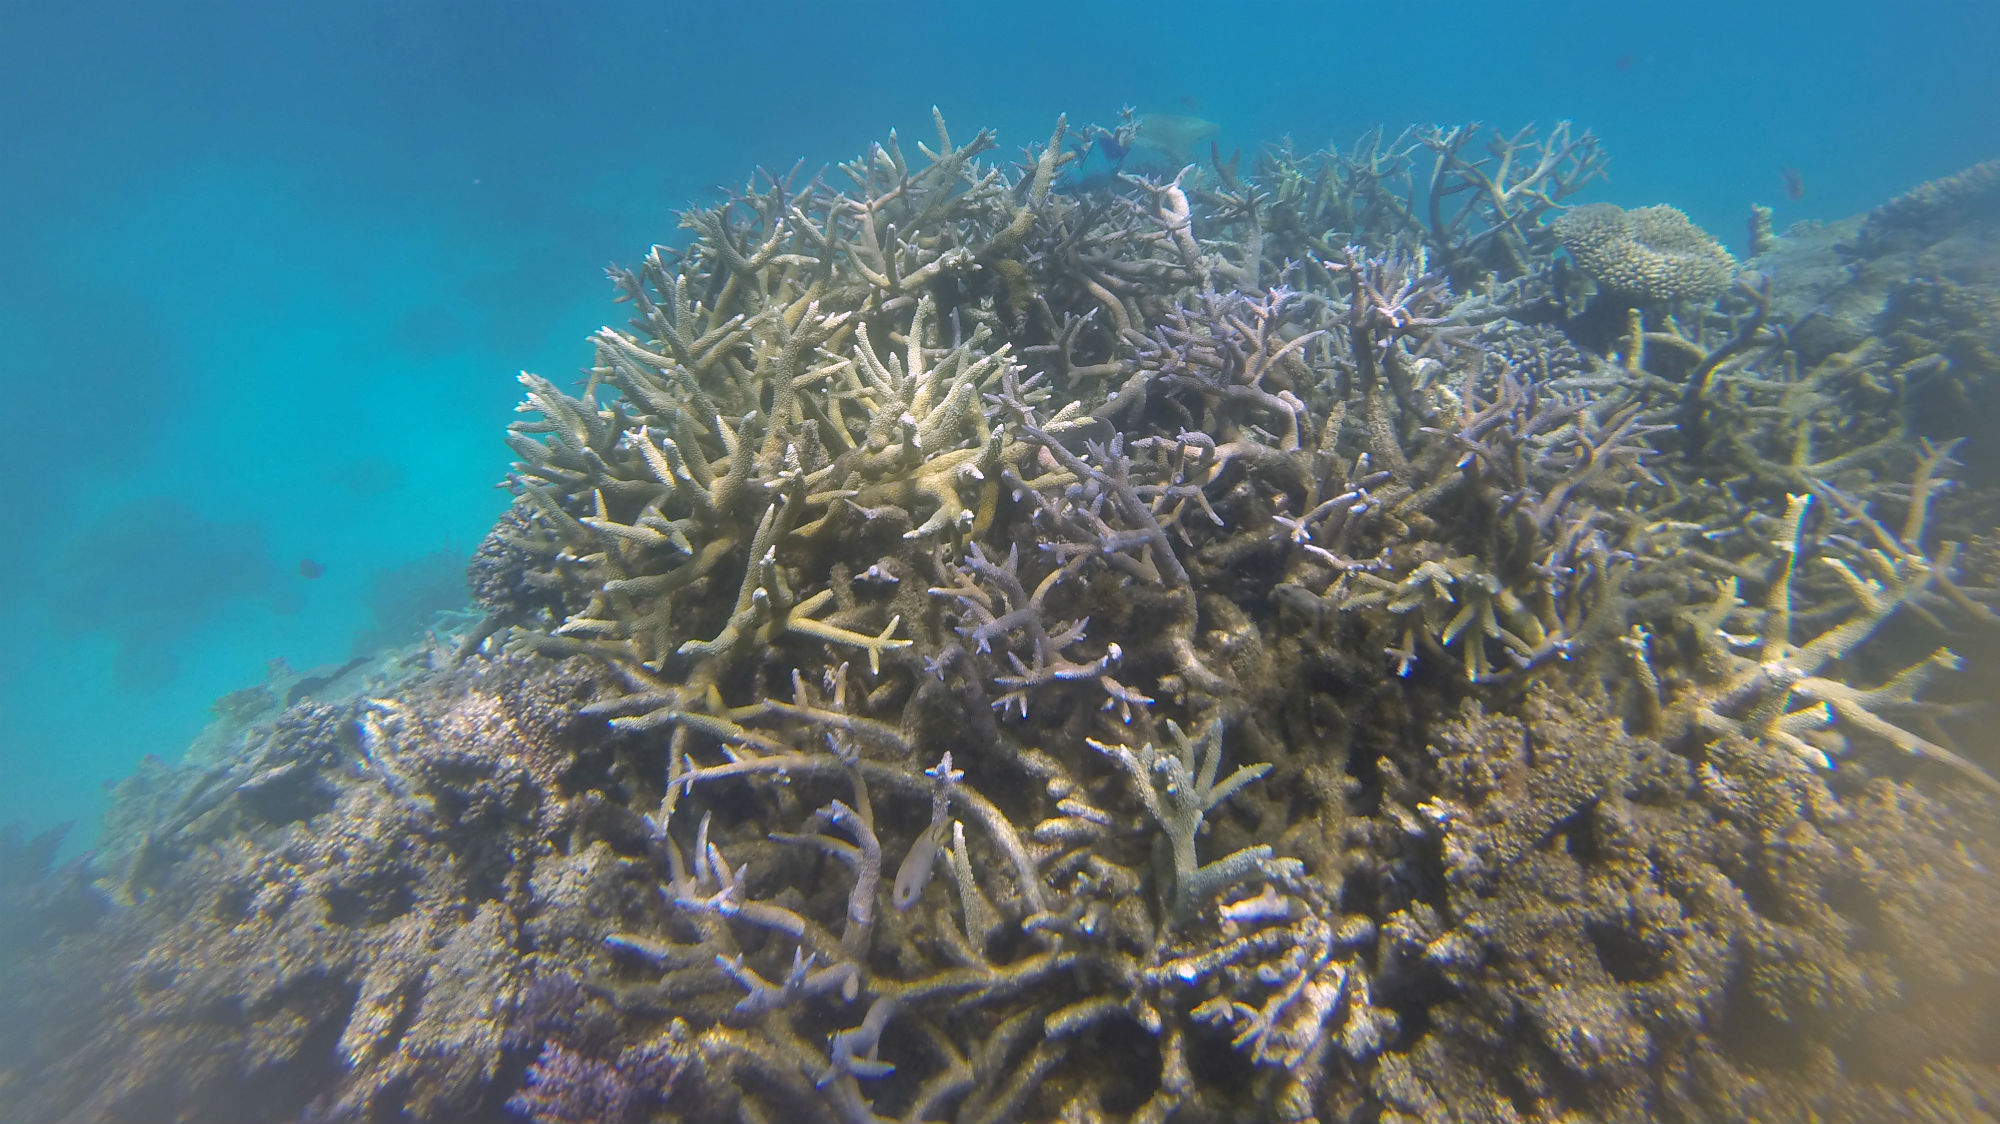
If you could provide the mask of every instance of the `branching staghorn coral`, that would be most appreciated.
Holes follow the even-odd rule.
[[[1770,287],[1739,281],[1730,298],[1708,313],[1666,318],[1656,327],[1647,329],[1638,310],[1632,310],[1620,347],[1627,370],[1648,397],[1678,398],[1683,454],[1707,471],[1739,478],[1770,490],[1807,490],[1816,479],[1863,489],[1883,475],[1904,471],[1913,457],[1908,431],[1913,401],[1940,385],[1950,363],[1935,352],[1897,362],[1875,338],[1808,363],[1802,360],[1788,328],[1769,323]]]
[[[958,632],[978,652],[987,653],[994,642],[1018,631],[1029,640],[1031,664],[1012,652],[1005,653],[1014,672],[994,677],[994,685],[1006,690],[993,704],[998,710],[1016,709],[1025,720],[1032,691],[1060,681],[1095,680],[1108,696],[1105,707],[1118,706],[1122,718],[1129,721],[1133,705],[1145,706],[1153,701],[1112,679],[1109,673],[1122,657],[1122,651],[1114,642],[1100,658],[1081,664],[1063,654],[1063,650],[1084,640],[1089,618],[1057,624],[1052,633],[1043,620],[1043,602],[1058,580],[1070,572],[1065,568],[1051,569],[1030,595],[1018,578],[1018,548],[1011,550],[1006,562],[996,565],[984,557],[976,543],[968,551],[961,584],[948,588],[933,588],[930,593],[955,597],[965,609]],[[998,601],[985,590],[988,585],[998,588]]]
[[[1526,272],[1532,255],[1529,243],[1542,217],[1605,171],[1596,136],[1587,131],[1573,137],[1570,121],[1559,122],[1545,139],[1537,139],[1532,125],[1509,136],[1495,134],[1486,141],[1486,156],[1473,158],[1467,150],[1481,130],[1479,123],[1420,131],[1416,139],[1433,154],[1426,218],[1431,242],[1455,277],[1474,268],[1511,274]]]
[[[1169,894],[1174,914],[1183,915],[1198,901],[1251,875],[1274,870],[1293,875],[1303,872],[1295,859],[1272,864],[1270,847],[1261,845],[1244,848],[1209,863],[1197,864],[1195,843],[1206,814],[1239,788],[1269,773],[1269,764],[1239,766],[1218,783],[1216,777],[1221,761],[1223,723],[1218,717],[1193,739],[1170,720],[1166,729],[1175,746],[1171,755],[1161,753],[1149,742],[1137,749],[1091,741],[1092,747],[1119,762],[1130,775],[1148,811],[1165,833],[1174,876]]]
[[[1160,387],[1166,398],[1183,402],[1189,430],[1217,430],[1225,435],[1260,420],[1276,439],[1270,443],[1280,452],[1296,451],[1301,445],[1301,421],[1306,406],[1289,387],[1310,378],[1310,370],[1298,356],[1319,332],[1280,333],[1285,323],[1285,305],[1296,295],[1278,287],[1260,302],[1235,291],[1226,299],[1209,290],[1202,291],[1199,313],[1176,309],[1167,323],[1158,327],[1140,357],[1150,385]]]
[[[1342,232],[1345,240],[1380,245],[1424,226],[1410,209],[1416,186],[1412,179],[1414,154],[1423,148],[1411,129],[1392,137],[1379,128],[1365,134],[1345,150],[1330,148],[1302,154],[1290,140],[1266,147],[1258,156],[1255,184],[1266,200],[1266,240],[1280,244],[1282,257],[1301,261],[1310,254],[1324,256],[1337,253],[1342,242],[1327,242],[1329,233]]]
[[[1670,711],[1674,719],[1709,733],[1737,732],[1782,746],[1813,767],[1831,768],[1827,742],[1812,740],[1823,731],[1849,731],[1947,766],[1998,792],[2000,782],[1949,748],[1896,724],[1886,716],[1901,711],[1924,713],[1915,695],[1939,670],[1957,667],[1957,657],[1942,647],[1872,689],[1821,674],[1878,630],[1899,610],[1915,607],[1940,582],[1957,594],[1953,601],[1991,622],[1995,616],[1950,583],[1955,546],[1933,560],[1921,548],[1931,487],[1945,451],[1933,451],[1919,478],[1904,529],[1892,535],[1857,502],[1823,485],[1820,491],[1849,518],[1867,526],[1873,540],[1856,552],[1860,569],[1845,559],[1823,556],[1818,559],[1834,572],[1856,605],[1852,612],[1809,639],[1795,643],[1795,589],[1804,524],[1813,495],[1792,494],[1777,544],[1780,556],[1767,580],[1766,600],[1749,635],[1727,632],[1725,624],[1741,610],[1734,580],[1723,583],[1714,602],[1688,616],[1710,668],[1722,673],[1719,682],[1687,690]],[[1632,657],[1641,671],[1642,691],[1657,692],[1657,679],[1637,646]],[[1753,649],[1752,655],[1736,655],[1735,648]]]
[[[1220,720],[1196,740],[1171,727],[1175,756],[1102,746],[1126,760],[1143,798],[1172,841],[1173,869],[1160,889],[1165,911],[1154,920],[1138,902],[1143,877],[1095,853],[1108,838],[1108,814],[1071,794],[1057,801],[1059,814],[1024,837],[945,760],[919,776],[849,754],[755,756],[746,740],[731,760],[705,766],[685,758],[668,779],[665,802],[652,819],[670,872],[663,895],[696,943],[622,931],[609,939],[610,951],[660,971],[659,983],[606,983],[616,1005],[627,1007],[673,997],[684,1020],[699,1006],[735,997],[719,1026],[690,1037],[702,1065],[683,1080],[716,1093],[730,1076],[756,1073],[779,1082],[768,1098],[807,1112],[823,1096],[834,1120],[874,1120],[860,1082],[898,1075],[912,1082],[918,1063],[880,1058],[884,1036],[908,1020],[899,1053],[929,1037],[927,1075],[913,1087],[911,1117],[925,1120],[939,1103],[961,1103],[961,1117],[1009,1118],[1089,1027],[1111,1018],[1160,1037],[1170,1055],[1198,1022],[1242,1020],[1241,1007],[1275,1024],[1241,1035],[1281,1085],[1304,1083],[1297,1108],[1308,1119],[1311,1077],[1295,1071],[1306,1055],[1317,1052],[1336,1013],[1366,1027],[1385,1017],[1366,1006],[1364,981],[1345,986],[1351,967],[1332,962],[1336,947],[1328,897],[1295,860],[1274,858],[1268,846],[1245,847],[1207,865],[1194,863],[1194,839],[1206,812],[1269,768],[1244,766],[1219,781]],[[687,855],[670,833],[689,805],[720,784],[781,775],[808,787],[845,776],[854,803],[832,799],[794,832],[773,833],[772,840],[821,852],[851,869],[845,900],[820,894],[843,928],[838,933],[817,918],[813,900],[759,898],[750,889],[777,851],[738,864],[711,811],[704,814]],[[877,914],[885,857],[869,822],[888,801],[929,792],[932,814],[896,877],[895,914]],[[985,844],[1010,857],[1011,890],[979,875],[961,821],[946,851],[937,830],[953,808],[979,827]],[[974,1016],[988,1005],[1002,1009],[1030,997],[1045,1038],[1014,1064],[998,1064],[1020,1047],[1018,1015],[994,1027]],[[909,871],[926,869],[936,856],[951,865],[959,908],[921,906],[922,884]],[[872,946],[912,909],[936,934],[892,956]],[[1095,975],[1132,982],[1136,1007],[1080,993],[1062,981]],[[1258,1006],[1212,998],[1196,1013],[1202,982],[1221,972],[1244,997],[1278,983]],[[825,1055],[808,1045],[801,1023],[828,1009],[867,1013],[832,1016],[840,1027]],[[1164,1074],[1143,1118],[1160,1119],[1193,1092]],[[1031,945],[1003,959],[992,955],[1000,918],[1015,918]],[[1259,878],[1288,895],[1226,900],[1235,886]],[[1198,951],[1218,925],[1231,938],[1209,954]],[[1049,792],[1072,793],[1072,781],[1054,771]],[[1152,947],[1144,962],[1128,949]]]
[[[1326,591],[1332,605],[1356,611],[1382,611],[1399,622],[1387,649],[1399,674],[1409,674],[1420,652],[1457,648],[1468,680],[1569,655],[1574,646],[1622,632],[1622,584],[1641,528],[1629,516],[1589,506],[1587,498],[1659,483],[1645,464],[1649,436],[1663,430],[1630,395],[1555,388],[1507,363],[1460,359],[1473,348],[1471,331],[1444,315],[1450,291],[1434,280],[1413,278],[1409,262],[1360,259],[1352,248],[1335,273],[1355,278],[1344,340],[1348,381],[1360,391],[1361,440],[1351,442],[1359,484],[1315,505],[1296,521],[1280,517],[1288,540],[1315,561],[1330,563],[1338,578]],[[1415,525],[1435,534],[1443,546],[1387,547],[1370,558],[1355,550],[1372,522],[1381,532]],[[1321,441],[1338,447],[1343,410],[1332,417]],[[1455,388],[1439,354],[1463,365]],[[1503,665],[1492,662],[1489,646],[1510,654]],[[1321,456],[1336,469],[1342,459]]]

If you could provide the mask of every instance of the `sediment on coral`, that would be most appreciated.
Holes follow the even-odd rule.
[[[682,218],[689,237],[609,276],[630,322],[600,330],[580,385],[525,374],[506,512],[470,566],[486,615],[361,692],[239,715],[231,752],[134,783],[102,884],[117,904],[75,941],[34,950],[33,966],[83,963],[93,1022],[20,1045],[0,1092],[40,1115],[379,1118],[938,1120],[1931,1118],[1992,1094],[1985,1014],[2000,982],[1991,747],[1954,741],[1955,713],[1924,694],[2000,620],[1950,446],[1912,427],[1909,395],[1936,363],[1872,348],[1805,357],[1765,285],[1662,214],[1629,283],[1574,231],[1608,217],[1571,201],[1602,169],[1589,133],[1438,129],[1086,186],[1067,174],[1092,146],[1128,147],[1136,123],[1052,134],[1011,165],[937,119],[934,143],[887,142],[821,176],[768,176]],[[1556,252],[1568,248],[1623,304],[1573,311]]]

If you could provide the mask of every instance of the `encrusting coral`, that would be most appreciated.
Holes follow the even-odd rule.
[[[631,323],[601,330],[581,386],[526,375],[506,512],[469,571],[487,621],[415,651],[409,672],[239,719],[235,757],[151,775],[120,804],[138,829],[104,864],[118,905],[15,970],[73,966],[91,1016],[16,1042],[0,1090],[29,1115],[913,1121],[1934,1118],[1993,1101],[1987,1011],[2000,983],[1991,755],[1920,690],[1994,622],[1972,494],[1896,394],[1921,359],[1802,360],[1763,287],[1690,226],[1567,204],[1602,168],[1594,137],[1563,126],[1470,144],[1477,127],[1367,137],[1353,149],[1088,183],[1072,175],[1093,146],[1131,143],[1132,116],[992,163],[990,134],[905,150],[895,137],[825,178],[769,177],[683,218],[691,239],[610,274]],[[1565,232],[1614,226],[1662,253],[1591,237],[1569,251],[1638,307],[1571,318],[1553,255]]]

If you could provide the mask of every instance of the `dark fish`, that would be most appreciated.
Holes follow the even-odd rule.
[[[1614,63],[1616,69],[1621,72],[1626,72],[1630,70],[1635,61],[1635,56],[1630,53],[1625,53],[1617,57]]]
[[[302,558],[298,564],[298,571],[302,578],[309,580],[314,580],[322,577],[326,570],[326,565],[310,558]]]
[[[1116,173],[1107,171],[1059,181],[1058,190],[1080,195],[1106,191],[1117,184]]]
[[[1090,126],[1085,129],[1085,140],[1076,144],[1074,149],[1077,157],[1063,172],[1057,186],[1059,190],[1075,194],[1084,194],[1107,189],[1114,184],[1130,151],[1129,146],[1119,143],[1116,133],[1102,127]]]
[[[1786,166],[1781,171],[1784,194],[1788,200],[1795,201],[1800,200],[1805,192],[1805,187],[1802,175],[1797,168]]]
[[[1182,95],[1177,99],[1180,103],[1188,108],[1197,112],[1201,111],[1202,107],[1200,103],[1193,97],[1189,95]]]

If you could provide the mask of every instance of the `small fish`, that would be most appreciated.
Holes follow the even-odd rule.
[[[892,902],[898,911],[907,911],[919,901],[932,876],[938,856],[942,853],[944,821],[934,820],[920,835],[900,865],[893,885]]]
[[[1795,167],[1787,166],[1781,169],[1781,176],[1784,194],[1788,200],[1797,201],[1805,194],[1805,187],[1802,175]]]
[[[892,901],[897,910],[906,912],[918,902],[930,880],[938,858],[944,853],[943,841],[952,789],[965,775],[953,768],[951,755],[948,751],[943,754],[939,765],[924,772],[936,782],[932,795],[931,820],[900,864],[893,886]]]
[[[1195,112],[1200,112],[1202,107],[1199,101],[1190,95],[1183,95],[1179,96],[1178,100],[1182,105]]]
[[[1271,598],[1282,616],[1289,616],[1307,623],[1311,628],[1318,629],[1325,623],[1327,608],[1326,599],[1303,586],[1290,582],[1278,584],[1273,590]]]
[[[1620,72],[1629,72],[1635,61],[1635,56],[1630,52],[1619,55],[1616,59],[1614,63],[1615,68]]]
[[[326,566],[322,563],[310,558],[302,558],[298,564],[298,571],[301,577],[307,580],[315,580],[323,576],[326,571]]]

